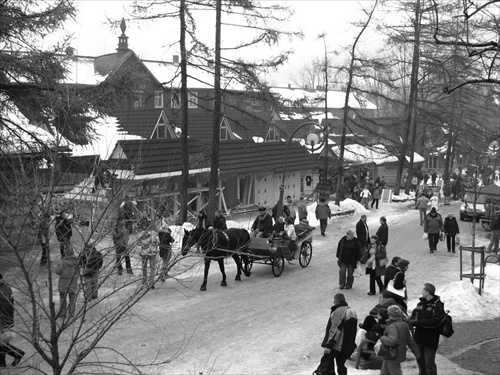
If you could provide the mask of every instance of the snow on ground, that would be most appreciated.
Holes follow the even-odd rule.
[[[469,279],[447,283],[436,284],[437,288],[436,294],[440,296],[445,305],[445,309],[449,310],[454,322],[467,321],[477,321],[494,318],[500,316],[500,269],[498,265],[488,264],[485,269],[487,275],[481,297],[478,293],[478,281],[473,285]],[[369,214],[375,212],[366,209],[359,203],[351,199],[345,199],[339,207],[330,202],[332,213],[340,211],[354,210],[355,214],[347,224],[345,215],[332,217],[329,221],[329,225],[340,224],[333,228],[336,231],[343,231],[346,227],[350,226],[358,220],[360,214],[368,214],[371,231],[375,229],[374,223],[378,223],[378,217],[383,215],[389,218],[389,224],[394,223],[401,220],[407,222],[409,217],[403,215],[412,215],[410,204],[407,208],[403,203],[383,204],[375,216]],[[436,361],[441,374],[472,374],[440,355],[438,350]],[[234,227],[249,229],[257,215],[257,211],[249,215],[227,217],[227,224],[229,228]],[[407,374],[418,374],[418,367],[412,354],[408,350],[408,360],[402,364],[403,372]],[[181,227],[171,226],[178,250],[182,239],[183,229],[189,230],[193,228],[192,224],[186,223]],[[380,370],[358,370],[353,368],[354,362],[348,360],[349,373],[354,375],[379,374]],[[408,306],[410,311],[416,306],[420,292],[417,285],[411,287],[413,292],[409,297]],[[315,216],[316,203],[312,203],[307,206],[310,225],[318,227],[319,223]],[[420,278],[418,286],[425,277],[425,269],[418,269],[412,268],[409,278]],[[460,221],[461,235],[464,239],[468,236],[467,230],[468,223]],[[456,279],[450,274],[456,275],[456,270],[446,270],[450,275],[449,279]],[[351,301],[361,307],[364,301]],[[307,372],[300,373],[312,373],[317,367],[313,367]],[[413,258],[412,267],[418,260]],[[414,235],[420,237],[419,231]]]

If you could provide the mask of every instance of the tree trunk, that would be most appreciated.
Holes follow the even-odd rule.
[[[181,61],[181,105],[182,121],[181,150],[182,173],[180,187],[180,205],[179,220],[181,224],[187,221],[187,213],[189,170],[188,132],[188,100],[187,77],[187,63],[186,40],[186,28],[185,17],[186,5],[185,0],[181,0],[180,3],[179,13],[180,17],[180,39]]]
[[[209,184],[208,216],[208,222],[213,224],[214,216],[214,212],[216,204],[216,193],[218,185],[219,173],[218,174],[219,157],[220,135],[221,111],[222,94],[221,89],[221,9],[222,7],[221,0],[216,0],[216,20],[215,29],[216,33],[215,38],[215,61],[214,84],[214,101],[213,124],[212,155],[211,153],[211,168]]]

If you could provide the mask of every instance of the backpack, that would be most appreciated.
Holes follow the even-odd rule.
[[[449,310],[445,311],[445,316],[442,321],[441,324],[439,333],[443,336],[448,338],[452,336],[454,332],[452,321],[452,317],[448,314]]]

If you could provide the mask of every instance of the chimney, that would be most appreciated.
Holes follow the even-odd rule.
[[[123,17],[120,26],[122,33],[119,37],[119,41],[117,50],[119,54],[129,51],[128,44],[128,38],[125,34],[126,28],[126,24],[124,19]]]
[[[289,82],[288,87],[290,90],[291,88],[291,84]]]
[[[179,62],[179,55],[173,55],[173,63],[178,64]]]

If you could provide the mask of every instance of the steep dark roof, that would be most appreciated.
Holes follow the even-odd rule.
[[[115,53],[98,56],[95,60],[94,65],[95,70],[102,76],[106,76],[111,73],[115,71],[124,64],[127,59],[133,55],[134,55],[134,51],[128,51],[123,53]]]
[[[134,167],[137,175],[143,175],[157,173],[163,173],[176,171],[180,171],[182,167],[181,158],[181,146],[180,139],[153,139],[151,140],[137,140],[119,141],[118,144],[122,149],[126,157]],[[198,154],[200,163],[192,163],[191,168],[201,168],[207,166],[202,157],[203,149],[201,143],[194,139],[188,139],[188,150],[190,157]]]

